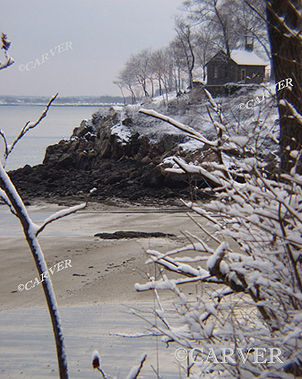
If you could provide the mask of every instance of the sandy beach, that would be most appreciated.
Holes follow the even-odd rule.
[[[181,230],[197,231],[197,227],[189,219],[186,214],[186,209],[174,208],[147,208],[139,207],[123,208],[108,206],[97,206],[91,205],[86,209],[52,224],[41,234],[40,241],[48,266],[53,267],[56,263],[67,260],[71,260],[71,266],[59,271],[55,271],[52,278],[59,306],[101,303],[124,303],[130,301],[145,301],[150,298],[148,293],[136,293],[133,286],[137,282],[144,283],[147,279],[147,273],[154,274],[154,267],[144,265],[147,258],[145,253],[146,249],[158,249],[164,251],[182,245],[184,240]],[[22,292],[17,290],[18,285],[35,279],[37,272],[33,263],[33,259],[25,242],[20,227],[6,209],[2,208],[2,224],[0,253],[1,257],[1,310],[44,306],[44,299],[40,284]],[[128,231],[163,232],[172,234],[176,237],[109,240],[94,237],[95,233],[106,232],[114,232],[119,230]],[[44,204],[28,207],[34,220],[39,220],[64,207]]]
[[[49,267],[56,268],[59,262],[70,260],[72,265],[58,271],[54,270],[52,279],[66,334],[72,377],[82,378],[99,377],[90,367],[90,356],[93,349],[103,346],[102,350],[106,357],[104,365],[118,378],[123,378],[128,370],[139,358],[144,349],[155,359],[155,344],[149,339],[140,339],[139,343],[120,337],[111,337],[110,333],[119,331],[135,333],[139,329],[145,329],[146,325],[133,316],[125,315],[124,305],[137,306],[141,309],[152,307],[153,293],[137,293],[134,288],[135,282],[144,283],[147,279],[147,274],[154,275],[154,266],[145,264],[147,257],[145,252],[148,248],[164,251],[183,245],[185,239],[180,231],[187,230],[197,233],[197,228],[186,215],[186,208],[148,208],[141,206],[126,205],[122,207],[98,204],[91,204],[86,209],[50,225],[41,235],[40,240]],[[1,317],[0,338],[1,363],[0,378],[24,378],[57,377],[57,371],[53,339],[41,285],[37,285],[29,290],[18,291],[18,285],[26,283],[38,276],[31,256],[17,221],[3,205],[0,212],[1,243],[0,247],[1,261]],[[163,232],[176,235],[168,238],[152,238],[107,240],[94,237],[95,233],[106,232],[112,233],[119,230],[128,231]],[[38,222],[64,207],[52,204],[38,203],[28,207],[33,219]],[[175,364],[174,349],[168,352],[171,364],[163,366],[169,369],[164,377],[172,377],[171,368]],[[112,353],[112,343],[117,343],[117,350],[126,348],[130,353],[117,361],[118,352]],[[154,377],[149,363],[143,378]],[[78,336],[76,350],[72,338]],[[186,287],[185,292],[190,293],[191,289]],[[169,294],[165,294],[165,298],[169,301]]]

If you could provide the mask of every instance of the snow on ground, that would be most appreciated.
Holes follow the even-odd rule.
[[[205,95],[200,93],[202,101],[197,101],[188,94],[177,97],[174,93],[170,93],[168,103],[160,96],[144,101],[140,104],[128,105],[123,108],[114,107],[114,111],[120,112],[121,122],[112,128],[113,133],[118,135],[122,141],[127,142],[131,136],[137,133],[148,137],[155,142],[163,137],[180,135],[181,148],[186,151],[193,151],[202,146],[201,143],[194,142],[181,131],[163,121],[138,113],[141,107],[155,110],[195,129],[208,139],[213,140],[217,135],[217,130],[210,118],[207,109],[209,102]],[[266,83],[259,87],[252,85],[243,87],[230,96],[221,96],[214,99],[221,109],[224,126],[224,136],[228,138],[241,136],[249,139],[249,144],[253,145],[260,134],[261,153],[267,154],[277,149],[278,128],[277,124],[278,112],[275,97],[275,84]],[[100,110],[94,116],[96,122],[105,111]],[[211,112],[216,122],[220,121],[215,113]],[[123,124],[123,119],[131,119],[131,123]]]
[[[180,143],[179,146],[183,151],[194,151],[194,150],[202,148],[203,144],[202,142],[192,139],[189,140],[183,143]]]
[[[117,124],[112,127],[111,128],[111,133],[118,136],[118,137],[122,143],[123,144],[127,144],[125,143],[129,142],[131,135],[131,131],[125,126],[121,124],[123,123],[118,123],[120,124]]]

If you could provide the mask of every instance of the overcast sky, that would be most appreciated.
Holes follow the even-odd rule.
[[[15,64],[9,68],[1,71],[0,90],[0,95],[40,95],[49,96],[58,91],[61,96],[78,95],[120,95],[118,88],[112,83],[130,55],[136,53],[145,48],[150,48],[154,49],[166,46],[174,36],[174,17],[181,8],[182,0],[53,0],[49,1],[33,0],[0,0],[0,32],[6,32],[11,43],[10,54],[15,60]],[[43,62],[42,55],[48,53]],[[64,47],[65,42],[71,42]],[[56,47],[61,44],[61,48]],[[1,52],[1,61],[3,56]]]

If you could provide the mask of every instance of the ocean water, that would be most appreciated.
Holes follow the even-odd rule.
[[[70,137],[74,128],[79,126],[82,120],[90,118],[93,113],[100,108],[93,106],[54,106],[49,109],[47,117],[43,119],[37,128],[30,130],[16,146],[14,150],[8,159],[6,166],[8,170],[19,168],[27,164],[32,165],[42,163],[44,156],[46,147],[56,143],[62,139]],[[4,131],[9,143],[11,143],[27,121],[36,121],[44,110],[44,106],[7,106],[2,105],[0,108],[0,128]],[[0,154],[3,155],[3,141],[0,139]]]
[[[121,379],[126,377],[132,367],[138,365],[142,355],[147,354],[147,359],[139,377],[143,379],[156,378],[150,366],[157,367],[157,348],[159,354],[159,366],[160,377],[166,379],[175,379],[185,377],[179,374],[180,367],[175,355],[178,346],[174,345],[167,349],[165,344],[159,340],[157,346],[156,339],[151,337],[137,338],[128,338],[116,334],[129,335],[135,335],[139,333],[148,333],[148,323],[129,313],[131,307],[137,310],[153,323],[152,313],[153,303],[140,303],[138,304],[110,304],[63,307],[59,309],[63,326],[70,377],[80,379],[101,378],[101,375],[93,370],[91,363],[92,352],[97,349],[100,353],[102,366],[110,379]],[[46,308],[30,308],[0,312],[0,378],[7,379],[25,378],[36,379],[45,379],[58,378],[55,347],[49,317]]]

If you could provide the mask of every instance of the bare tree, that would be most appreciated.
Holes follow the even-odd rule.
[[[131,67],[134,74],[137,82],[141,87],[143,91],[144,96],[149,97],[148,86],[148,80],[150,77],[150,67],[151,53],[147,48],[139,53],[135,55],[134,55],[129,59],[128,64]]]
[[[121,71],[115,84],[119,83],[119,88],[127,88],[131,94],[133,103],[137,100],[137,96],[136,91],[140,86],[143,92],[143,96],[149,97],[149,86],[151,83],[151,93],[153,97],[154,91],[154,86],[152,69],[151,64],[151,51],[146,49],[136,54],[131,56],[126,63],[122,71]]]
[[[149,97],[150,95],[148,91],[148,79],[149,81],[151,86],[151,96],[155,95],[154,94],[153,81],[151,66],[151,50],[147,49],[145,49],[136,55],[137,73],[138,82],[141,84],[143,90],[144,96]]]
[[[157,82],[157,84],[159,95],[163,95],[163,86],[164,78],[167,67],[169,64],[167,61],[167,55],[165,49],[162,49],[152,52],[151,56],[150,67],[152,75],[154,75],[155,79]]]
[[[121,92],[123,99],[124,105],[126,105],[126,100],[124,92],[124,90],[123,90],[125,85],[123,81],[119,80],[117,80],[112,83],[116,85],[117,85]]]
[[[170,47],[154,51],[151,55],[150,68],[150,73],[156,83],[157,83],[156,88],[158,91],[159,95],[165,95],[167,101],[168,93],[175,89],[177,90],[177,80],[175,77],[175,71],[177,72],[176,62],[173,49]]]
[[[233,22],[234,12],[234,6],[237,12],[234,1],[228,0],[220,3],[218,0],[185,0],[184,5],[188,11],[191,19],[196,22],[204,25],[204,27],[210,28],[215,36],[218,43],[221,44],[220,48],[224,48],[228,56],[230,56],[231,50],[236,44],[238,40],[238,35],[235,30],[237,24]]]
[[[202,28],[200,32],[196,33],[195,40],[195,53],[197,60],[197,62],[201,65],[203,72],[203,79],[205,82],[206,78],[206,64],[215,53],[216,48],[215,45],[215,38],[211,30],[206,28]]]
[[[136,101],[137,96],[135,92],[135,88],[137,84],[135,74],[133,70],[133,68],[128,61],[123,69],[120,73],[117,81],[122,88],[126,88],[130,93],[131,95],[132,103],[135,103]]]
[[[168,50],[167,50],[170,55],[172,59],[172,78],[173,84],[171,81],[170,86],[174,87],[176,91],[177,92],[184,89],[184,82],[187,82],[188,75],[187,72],[187,65],[186,60],[183,54],[183,50],[182,46],[177,39],[176,37],[175,39],[170,42]]]
[[[180,19],[176,19],[176,30],[177,36],[175,40],[175,44],[180,46],[184,59],[185,59],[188,76],[188,87],[192,89],[193,81],[193,72],[195,65],[195,54],[194,50],[192,30],[191,26]]]
[[[265,14],[265,2],[262,0],[252,0],[254,8],[255,6],[259,12],[259,15],[255,12],[251,10],[250,6],[244,1],[240,0],[239,3],[237,0],[237,11],[235,17],[236,22],[238,26],[238,30],[241,35],[241,39],[248,37],[252,38],[255,43],[255,47],[257,47],[264,52],[269,60],[271,61],[271,55],[268,35],[266,19]],[[247,41],[243,40],[240,42],[244,43]],[[259,16],[260,13],[263,17]]]

